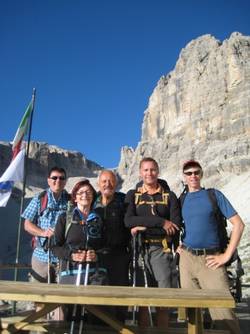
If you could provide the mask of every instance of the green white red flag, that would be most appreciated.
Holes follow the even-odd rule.
[[[13,155],[12,159],[14,159],[17,155],[21,149],[22,142],[24,137],[28,130],[29,126],[29,122],[32,111],[32,101],[31,101],[27,108],[19,126],[15,135],[12,145],[12,149]]]
[[[23,182],[24,175],[25,149],[22,144],[24,137],[28,131],[30,123],[30,120],[33,108],[33,101],[31,101],[26,110],[23,116],[20,124],[17,130],[16,134],[12,143],[12,160],[8,168],[0,178],[0,207],[6,206],[9,199],[15,182]]]

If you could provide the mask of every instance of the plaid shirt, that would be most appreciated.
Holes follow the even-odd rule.
[[[68,197],[66,191],[64,191],[57,201],[55,199],[51,190],[48,187],[47,191],[48,197],[48,201],[47,206],[40,217],[39,216],[41,209],[41,199],[38,194],[32,199],[28,206],[22,214],[22,218],[29,220],[40,227],[40,228],[45,230],[49,228],[49,227],[54,228],[58,219],[61,214],[67,210],[67,205]],[[41,237],[36,237],[37,242],[33,254],[36,257],[42,262],[48,262],[48,252],[44,251],[43,245],[47,238]],[[53,263],[57,263],[58,259],[50,253],[50,261]]]

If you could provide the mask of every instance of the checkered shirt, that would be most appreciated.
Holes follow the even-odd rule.
[[[43,211],[42,216],[39,217],[39,213],[41,210],[41,199],[38,194],[32,199],[28,206],[22,214],[22,218],[29,220],[40,227],[40,228],[45,230],[49,228],[49,227],[54,228],[59,216],[67,210],[67,202],[68,200],[66,192],[63,192],[59,199],[56,201],[51,190],[47,188],[48,199],[47,208]],[[50,256],[50,261],[57,264],[58,260],[54,255],[49,252],[44,251],[43,245],[47,238],[41,237],[36,237],[36,246],[34,250],[33,255],[38,258],[41,262],[48,262],[48,256]]]

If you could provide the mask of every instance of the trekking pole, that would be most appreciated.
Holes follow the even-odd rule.
[[[84,286],[87,286],[88,284],[89,272],[90,264],[88,261],[86,264],[85,273],[84,282]],[[85,309],[84,305],[83,307],[82,305],[81,312],[81,318],[79,328],[79,334],[81,334],[83,330],[83,320]]]
[[[74,304],[74,308],[73,309],[71,325],[70,330],[70,334],[73,334],[74,332],[75,321],[77,310],[77,304]],[[79,286],[80,285],[82,269],[82,263],[79,263],[78,266],[78,268],[76,280],[76,286]]]
[[[142,237],[140,232],[138,235],[139,253],[139,254],[141,261],[142,268],[144,280],[144,284],[145,288],[148,288],[148,282],[146,270],[145,261],[144,255],[145,257],[144,247],[142,243]],[[148,306],[148,310],[149,316],[150,326],[153,327],[152,311],[150,306]]]
[[[43,248],[45,252],[47,252],[48,257],[47,264],[47,283],[50,284],[51,282],[51,252],[52,240],[52,236],[50,237],[46,237],[46,238],[43,244]],[[54,229],[50,228],[51,231],[54,231]]]
[[[84,281],[84,286],[86,286],[88,285],[89,271],[90,266],[90,262],[86,262],[85,272]],[[81,308],[80,324],[79,327],[79,334],[81,334],[83,330],[83,319],[85,311],[85,307],[83,305]],[[85,233],[86,237],[85,242],[85,247],[86,253],[88,250],[88,242],[89,240],[88,227],[89,226],[85,225]]]
[[[50,284],[51,282],[51,272],[50,267],[51,257],[50,240],[50,238],[45,238],[48,239],[44,242],[48,245],[46,245],[47,249],[48,260],[47,261],[47,283]],[[47,320],[50,321],[52,319],[51,314],[52,313],[48,313],[47,316]]]
[[[137,268],[136,264],[137,258],[136,254],[137,240],[137,234],[133,235],[133,264],[132,262],[133,270],[133,287],[136,287],[136,266]],[[132,322],[135,326],[136,324],[136,317],[137,307],[135,304],[133,307],[133,313]]]
[[[51,254],[50,243],[50,238],[47,238],[47,248],[48,246],[47,250],[48,248],[47,253],[48,257],[47,264],[47,283],[50,284],[51,282],[50,267]]]

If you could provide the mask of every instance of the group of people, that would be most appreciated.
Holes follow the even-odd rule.
[[[173,287],[174,253],[179,254],[180,288],[211,289],[215,288],[229,290],[229,285],[225,265],[233,255],[239,243],[244,227],[242,220],[225,196],[219,190],[214,190],[217,203],[221,212],[232,224],[231,236],[226,249],[221,249],[219,236],[220,228],[214,214],[208,191],[201,186],[203,171],[199,161],[189,160],[183,164],[183,176],[186,187],[185,195],[180,201],[170,189],[166,181],[159,178],[159,165],[152,157],[142,159],[139,166],[140,182],[131,190],[126,195],[116,191],[117,183],[116,176],[111,170],[101,170],[98,180],[98,193],[87,179],[77,182],[69,195],[64,189],[66,184],[66,171],[60,167],[55,167],[50,170],[48,176],[48,189],[32,199],[22,215],[24,219],[24,227],[35,239],[32,261],[32,279],[41,282],[55,282],[56,277],[61,284],[103,284],[118,286],[129,286],[131,275],[134,285],[167,288]],[[218,328],[226,326],[232,333],[240,333],[239,324],[232,309],[210,309],[211,318]],[[156,313],[157,326],[167,328],[169,315],[167,308],[157,308]],[[140,326],[148,326],[152,320],[148,308],[140,308],[138,312],[138,322]],[[126,310],[120,307],[110,310],[119,320],[126,321]]]

